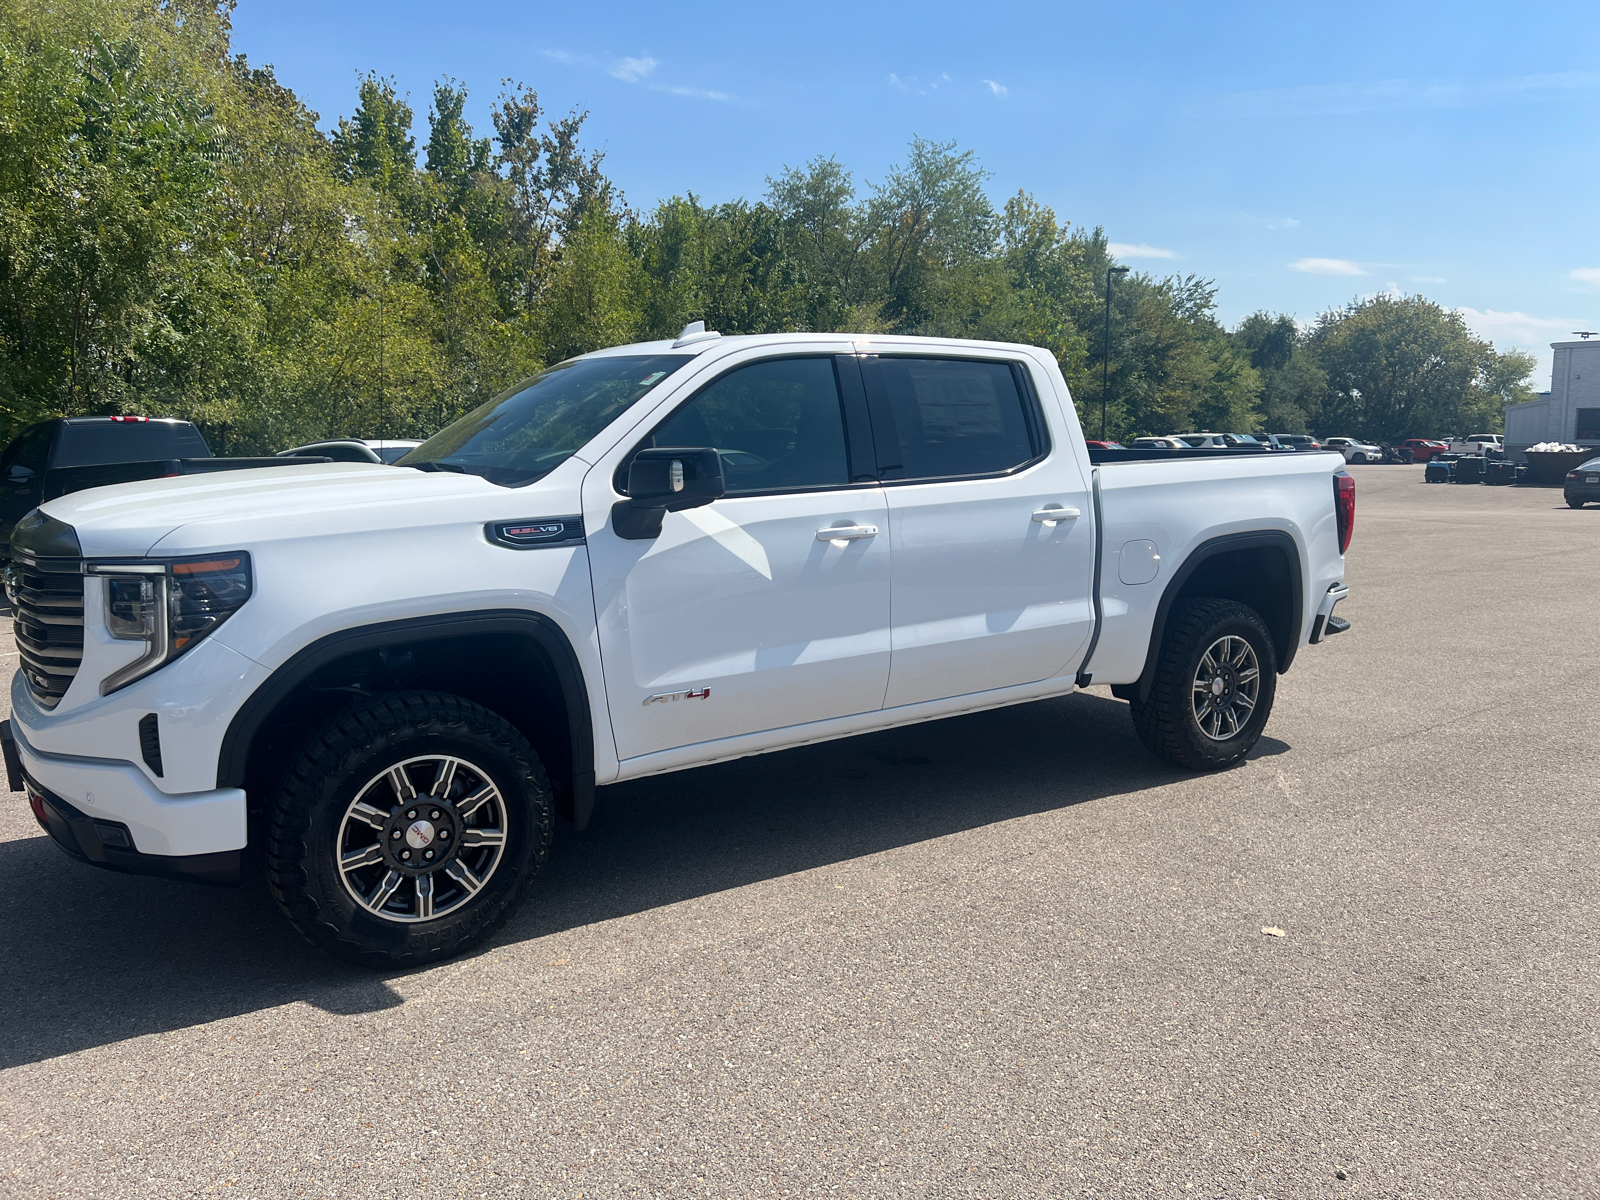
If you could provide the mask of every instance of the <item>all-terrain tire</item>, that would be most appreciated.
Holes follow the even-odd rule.
[[[551,790],[541,761],[523,736],[503,718],[476,703],[448,694],[409,690],[376,697],[333,714],[302,745],[287,765],[270,809],[266,852],[267,882],[281,909],[313,944],[339,958],[376,969],[412,966],[460,954],[492,933],[520,904],[548,855],[553,829]],[[368,853],[378,855],[365,876],[402,875],[389,907],[358,899],[361,875],[349,872],[351,830],[366,834]],[[454,877],[439,869],[421,870],[422,845],[453,856]],[[434,878],[456,905],[433,918]],[[466,806],[483,795],[481,811],[494,813],[499,829],[479,828],[483,817]],[[408,845],[420,845],[413,863],[401,864],[395,856]],[[497,847],[498,853],[479,881],[470,863],[484,864]],[[428,827],[412,835],[407,813]],[[424,790],[430,777],[438,777],[438,797]],[[400,798],[408,786],[418,795],[410,807]],[[444,783],[445,764],[451,762],[452,783]],[[429,878],[426,908],[420,877]],[[405,897],[412,898],[410,913],[399,911]],[[374,829],[361,828],[358,807]],[[473,785],[474,797],[459,794]]]
[[[1133,699],[1130,711],[1136,731],[1150,752],[1191,770],[1215,770],[1231,767],[1245,758],[1261,736],[1274,700],[1277,669],[1274,643],[1260,615],[1240,602],[1214,598],[1193,598],[1180,601],[1169,614],[1148,700]],[[1248,643],[1254,659],[1255,691],[1248,715],[1234,731],[1225,723],[1209,733],[1200,723],[1213,715],[1197,716],[1197,679],[1208,651],[1228,637]],[[1244,712],[1238,681],[1227,681],[1221,698],[1234,701],[1229,711],[1237,717]],[[1212,675],[1221,678],[1227,673],[1219,666]]]

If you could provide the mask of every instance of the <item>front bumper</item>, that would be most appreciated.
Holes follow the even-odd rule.
[[[32,748],[19,727],[8,721],[0,725],[12,790],[28,790],[35,815],[68,853],[87,861],[124,870],[184,877],[213,874],[213,864],[197,863],[198,871],[186,868],[180,860],[233,855],[235,860],[247,841],[246,795],[239,787],[174,795],[159,791],[141,769],[131,762],[50,754]],[[127,846],[104,846],[93,831],[114,825],[126,831]],[[53,825],[48,815],[53,809],[58,819]]]
[[[69,856],[81,862],[121,872],[166,877],[221,886],[236,886],[240,882],[242,850],[234,850],[194,855],[172,856],[146,854],[137,850],[126,824],[89,817],[28,778],[24,785],[36,819],[58,846]]]

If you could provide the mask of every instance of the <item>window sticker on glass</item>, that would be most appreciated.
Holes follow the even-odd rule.
[[[668,373],[665,371],[657,371],[638,381],[638,386],[648,386],[653,384],[662,378]]]

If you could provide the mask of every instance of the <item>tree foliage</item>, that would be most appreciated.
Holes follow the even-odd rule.
[[[1255,314],[1230,333],[1217,321],[1214,285],[1202,278],[1129,274],[1113,284],[1109,335],[1105,319],[1107,270],[1115,265],[1103,231],[1073,226],[1024,191],[995,208],[981,164],[953,143],[914,139],[903,161],[865,184],[832,157],[782,169],[759,199],[710,203],[690,193],[635,211],[604,175],[602,155],[583,147],[584,112],[551,118],[530,86],[505,80],[485,137],[467,122],[468,91],[449,78],[435,84],[420,131],[411,100],[377,72],[359,80],[354,113],[327,132],[289,88],[230,49],[231,0],[13,0],[0,8],[0,439],[44,415],[137,411],[194,418],[228,452],[269,451],[322,436],[420,436],[546,363],[629,340],[669,337],[696,318],[728,333],[822,330],[977,337],[1046,346],[1058,359],[1093,431],[1103,404],[1112,437],[1194,428],[1336,432],[1385,437],[1495,424],[1497,404],[1526,394],[1527,355],[1498,355],[1446,312],[1419,298],[1358,301],[1302,331],[1290,317]]]

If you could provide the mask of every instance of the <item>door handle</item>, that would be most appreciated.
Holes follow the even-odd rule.
[[[817,532],[817,540],[842,544],[848,541],[875,537],[880,530],[874,525],[852,525],[822,529]]]
[[[1052,505],[1036,511],[1032,515],[1032,521],[1052,526],[1061,521],[1077,519],[1080,515],[1080,509]]]

